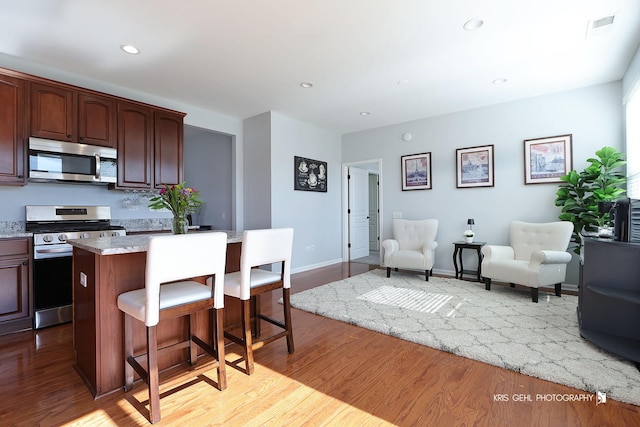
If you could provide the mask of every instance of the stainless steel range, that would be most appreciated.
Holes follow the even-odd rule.
[[[72,246],[65,241],[69,239],[76,239],[122,235],[127,234],[122,227],[111,225],[111,214],[109,206],[26,206],[26,230],[33,233],[34,250],[33,279],[35,318],[33,328],[37,329],[72,321]]]

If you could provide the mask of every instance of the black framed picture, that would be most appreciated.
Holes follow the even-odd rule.
[[[417,190],[432,189],[431,172],[431,152],[424,153],[402,156],[401,157],[402,183],[402,191],[413,190]]]
[[[456,188],[490,187],[494,187],[494,162],[493,145],[480,146],[456,149],[456,167],[457,175]]]
[[[294,190],[321,192],[327,192],[327,162],[320,161],[303,157],[294,156]]]
[[[525,184],[558,183],[562,182],[561,177],[569,173],[572,169],[572,134],[558,136],[525,140],[524,145]]]

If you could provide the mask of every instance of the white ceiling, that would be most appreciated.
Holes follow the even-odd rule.
[[[621,79],[640,42],[640,0],[190,0],[2,0],[0,12],[0,52],[37,63],[243,119],[272,110],[332,130],[340,134]],[[586,38],[588,21],[615,14],[614,23],[599,34]],[[477,31],[464,31],[463,24],[471,18],[481,18],[485,24]],[[135,44],[142,52],[137,57],[123,53],[118,47],[125,43]],[[497,77],[509,80],[501,86],[491,84]],[[313,82],[312,89],[301,89],[300,82]]]

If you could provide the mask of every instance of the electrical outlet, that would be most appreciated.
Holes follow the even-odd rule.
[[[393,212],[393,218],[396,219],[402,219],[403,217],[403,216],[402,212]]]
[[[309,245],[305,247],[305,250],[308,251],[315,251],[315,245]]]
[[[87,276],[84,272],[80,272],[80,283],[83,287],[87,287]]]

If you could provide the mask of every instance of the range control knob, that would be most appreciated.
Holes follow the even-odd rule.
[[[67,235],[65,234],[62,234],[58,235],[58,240],[62,242],[65,242],[67,238]]]
[[[43,241],[47,243],[49,243],[53,241],[53,237],[50,235],[44,235],[43,237]]]
[[[108,237],[108,232],[107,232],[104,231],[100,233],[100,237]]]
[[[113,231],[111,234],[111,236],[118,236],[120,235],[118,231]]]
[[[83,233],[80,233],[79,238],[89,238],[89,234],[85,232],[81,232]]]

